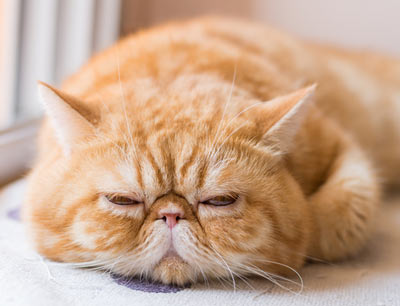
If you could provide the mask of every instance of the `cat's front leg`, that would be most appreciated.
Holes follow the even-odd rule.
[[[314,228],[310,244],[309,255],[323,260],[338,260],[355,254],[363,247],[370,233],[379,200],[379,189],[376,176],[369,162],[361,149],[351,142],[342,143],[338,154],[331,166],[328,177],[324,183],[315,193],[310,196],[309,200],[314,221]]]

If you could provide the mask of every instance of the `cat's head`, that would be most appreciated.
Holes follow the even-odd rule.
[[[211,94],[193,94],[193,87],[180,93],[161,95],[157,92],[145,101],[136,101],[137,96],[119,93],[103,98],[103,104],[86,103],[41,83],[39,87],[41,99],[46,108],[51,128],[45,134],[38,163],[31,175],[28,194],[24,209],[24,216],[35,245],[40,252],[51,259],[68,262],[80,262],[82,266],[99,266],[118,274],[146,276],[162,282],[180,284],[212,277],[232,277],[237,274],[263,274],[260,269],[273,272],[286,270],[285,264],[296,268],[302,263],[306,245],[308,216],[304,212],[304,201],[301,191],[284,167],[284,158],[306,112],[313,86],[266,102],[247,99],[246,95],[222,85]]]

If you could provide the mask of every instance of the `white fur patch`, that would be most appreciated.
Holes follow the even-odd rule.
[[[95,249],[97,246],[96,240],[102,237],[100,233],[91,232],[89,235],[87,232],[87,228],[89,224],[82,218],[81,217],[81,213],[78,213],[75,218],[70,229],[70,231],[71,237],[74,242],[78,243],[85,248],[90,249]],[[94,226],[93,223],[92,226]]]

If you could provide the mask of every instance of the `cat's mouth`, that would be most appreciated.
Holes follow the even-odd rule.
[[[173,284],[182,285],[186,284],[189,280],[193,278],[192,273],[192,269],[188,263],[179,255],[171,243],[170,247],[167,251],[162,257],[158,263],[154,268],[152,277],[156,280],[160,281],[166,284]]]
[[[165,254],[162,257],[160,261],[161,262],[165,260],[173,261],[173,260],[177,261],[181,260],[180,261],[184,262],[184,261],[180,255],[178,253],[174,247],[172,243],[171,243],[169,248]]]

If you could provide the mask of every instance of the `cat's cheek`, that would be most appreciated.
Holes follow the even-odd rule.
[[[137,219],[143,219],[145,215],[145,211],[144,204],[126,205],[118,205],[111,203],[103,196],[100,196],[97,205],[102,211],[107,212],[115,216],[123,216],[132,218]]]
[[[170,246],[171,234],[167,227],[164,226],[163,221],[159,220],[148,225],[144,225],[140,230],[136,238],[137,240],[134,248],[123,248],[130,242],[127,236],[123,237],[119,237],[119,241],[122,242],[122,248],[115,252],[116,249],[113,249],[113,257],[116,253],[120,258],[116,264],[112,266],[112,271],[117,274],[128,276],[137,275],[144,273],[149,275],[153,273],[154,267],[158,265],[163,257],[167,252]]]

